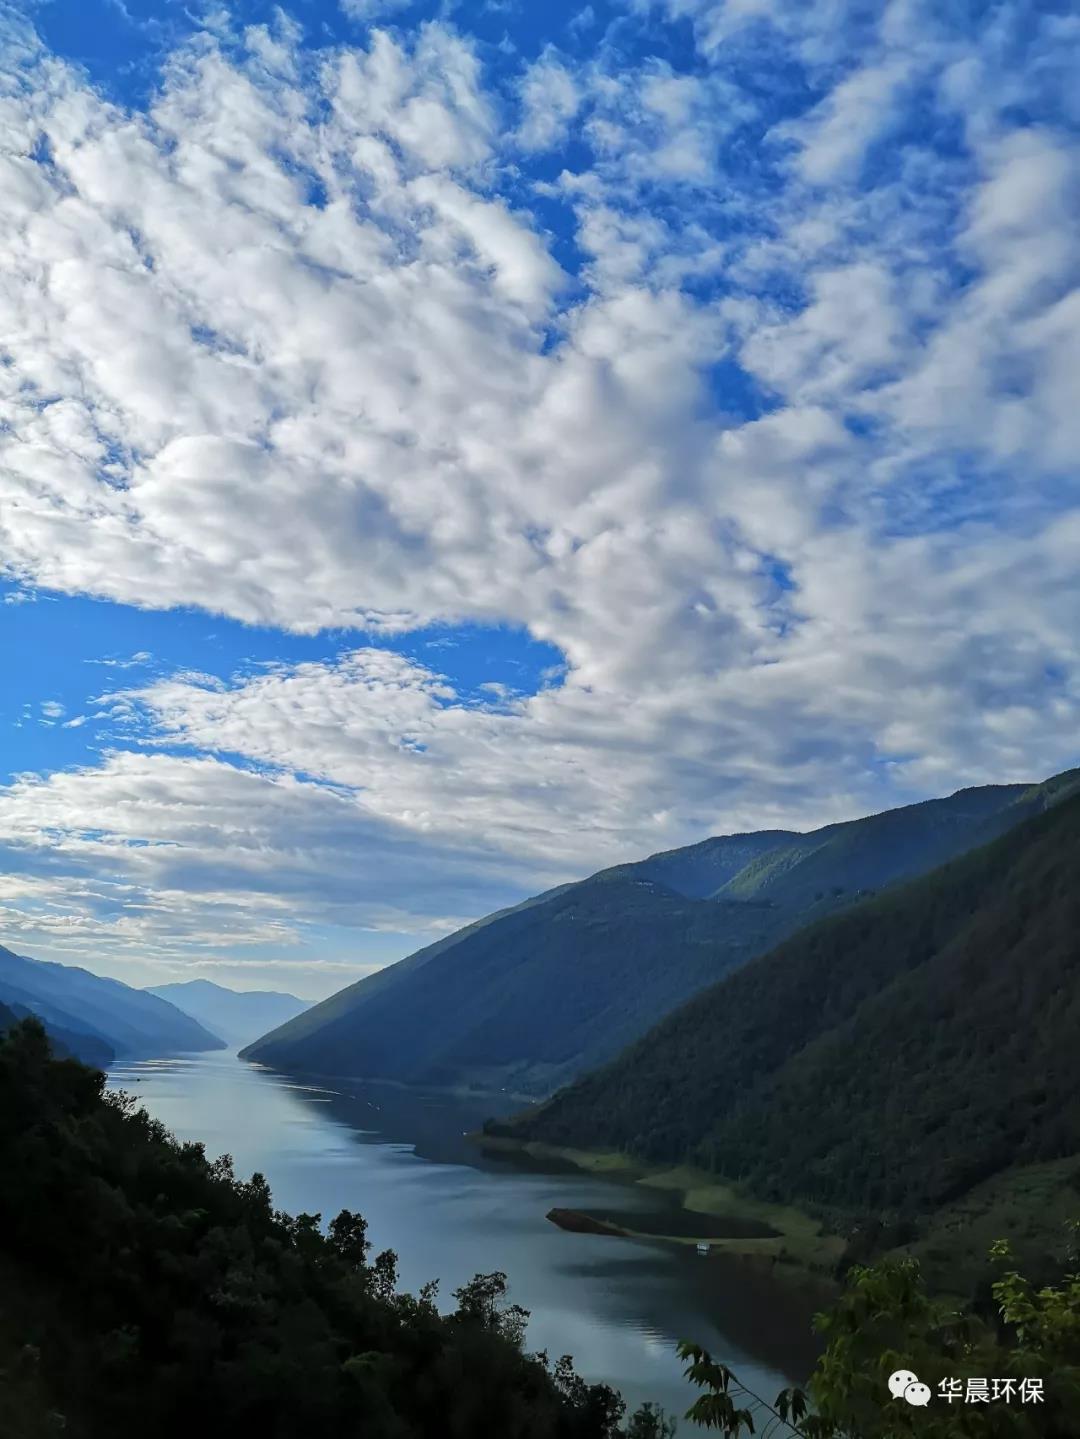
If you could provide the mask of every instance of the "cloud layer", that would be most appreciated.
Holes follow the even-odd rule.
[[[0,21],[12,67],[0,91],[0,335],[0,563],[25,584],[153,609],[185,605],[301,633],[332,627],[392,635],[432,623],[512,624],[558,647],[567,669],[540,693],[468,701],[448,678],[356,635],[335,661],[242,672],[224,685],[184,673],[110,698],[117,746],[96,767],[23,778],[0,795],[11,924],[85,928],[85,953],[125,935],[162,957],[248,943],[288,954],[306,924],[407,930],[459,918],[597,864],[735,827],[813,823],[972,782],[1043,775],[1077,758],[1080,153],[1073,91],[1080,27],[1073,18],[1006,4],[972,32],[918,0],[863,7],[670,0],[630,7],[599,44],[496,62],[467,32],[433,21],[406,32],[358,28],[354,42],[311,49],[295,24],[205,32],[172,54],[147,111],[111,104],[17,20]],[[652,38],[689,21],[696,49],[680,70]]]

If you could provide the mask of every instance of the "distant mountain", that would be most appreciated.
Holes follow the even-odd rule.
[[[224,1048],[222,1041],[164,999],[80,968],[19,956],[0,945],[0,1001],[16,1012],[37,1014],[51,1033],[68,1036],[64,1041],[75,1054],[81,1050],[97,1064],[108,1062],[89,1040],[112,1051],[109,1057],[147,1057]]]
[[[241,1045],[286,1022],[310,1007],[308,1002],[286,992],[274,991],[236,991],[202,979],[146,987],[147,991],[169,1002],[230,1045]]]
[[[58,1058],[74,1057],[89,1065],[104,1067],[116,1057],[113,1048],[103,1040],[87,1033],[78,1033],[49,1024],[46,1028],[54,1055]],[[22,1005],[0,1005],[0,1035],[22,1019],[32,1016],[34,1012]]]
[[[1074,781],[1066,776],[1046,784],[985,787],[805,834],[775,831],[719,837],[602,872],[481,920],[325,1000],[240,1052],[245,1057],[290,1071],[389,1079],[420,1084],[465,1084],[540,1096],[615,1055],[678,1005],[805,924],[891,883],[916,875],[999,834],[1042,809]]]
[[[610,1064],[507,1125],[489,1124],[490,1131],[562,1145],[618,1149],[666,1163],[693,1162],[746,1185],[757,1195],[877,1210],[933,1211],[1004,1171],[1080,1155],[1080,795],[1075,794],[991,843],[906,886],[809,927],[681,1007]]]

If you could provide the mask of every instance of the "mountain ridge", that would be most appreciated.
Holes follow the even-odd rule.
[[[952,795],[803,833],[779,830],[720,836],[598,872],[583,880],[553,889],[479,921],[346,988],[241,1050],[241,1057],[295,1072],[513,1091],[540,1097],[613,1056],[678,1005],[807,923],[855,901],[867,892],[924,871],[1035,814],[1078,781],[1074,772],[1045,782],[966,788]]]
[[[263,989],[253,990],[235,990],[204,978],[144,987],[145,991],[168,1002],[229,1045],[239,1045],[256,1037],[270,1027],[275,1027],[303,1012],[311,1003],[284,991]]]
[[[1050,1163],[1080,1152],[1080,1064],[1073,1042],[1080,1016],[1080,798],[1075,791],[995,840],[906,885],[808,927],[677,1009],[615,1060],[511,1123],[489,1125],[490,1132],[550,1144],[622,1150],[655,1162],[697,1164],[766,1198],[931,1213],[1012,1167]]]
[[[181,1052],[197,1052],[224,1047],[223,1042],[165,1000],[86,969],[22,956],[0,945],[0,1000],[12,1007],[36,1014],[49,1029],[66,1032],[70,1048],[71,1036],[85,1036],[109,1046],[115,1057],[141,1058]]]

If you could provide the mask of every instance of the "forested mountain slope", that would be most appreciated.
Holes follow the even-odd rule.
[[[741,1182],[765,1197],[806,1199],[867,1209],[932,1210],[1012,1166],[1054,1160],[1080,1150],[1080,798],[1075,795],[995,841],[908,885],[815,924],[684,1005],[607,1067],[588,1076],[499,1132],[564,1145],[626,1149],[649,1159],[693,1162]]]
[[[471,1082],[547,1091],[579,1067],[581,1055],[609,1058],[641,1032],[644,1014],[664,1012],[677,1000],[700,989],[725,969],[752,954],[772,916],[764,906],[688,899],[650,881],[621,876],[598,876],[526,911],[516,911],[480,929],[441,962],[430,961],[412,982],[352,990],[349,1005],[319,1006],[242,1053],[267,1063],[325,1073],[360,1073],[398,1080],[436,1083]]]
[[[75,1037],[82,1036],[105,1046],[116,1056],[145,1057],[223,1048],[223,1041],[165,1000],[112,979],[101,977],[81,968],[19,956],[0,945],[0,1000],[18,1013],[36,1013],[50,1031],[64,1038],[69,1048],[98,1063],[108,1061]]]
[[[463,1083],[544,1096],[585,1069],[604,1063],[676,1006],[811,920],[849,904],[861,894],[922,871],[991,837],[1045,807],[1070,781],[1065,778],[1036,786],[990,786],[802,835],[778,831],[720,837],[601,873],[485,919],[348,988],[242,1050],[243,1056],[294,1072],[386,1078],[413,1083]]]

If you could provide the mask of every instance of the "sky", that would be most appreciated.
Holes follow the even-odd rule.
[[[199,977],[320,997],[494,909],[606,865],[721,833],[780,826],[802,829],[983,783],[1038,779],[1077,764],[1080,693],[1080,19],[1072,5],[942,0],[635,0],[534,4],[521,0],[0,1],[0,944],[142,984]]]

